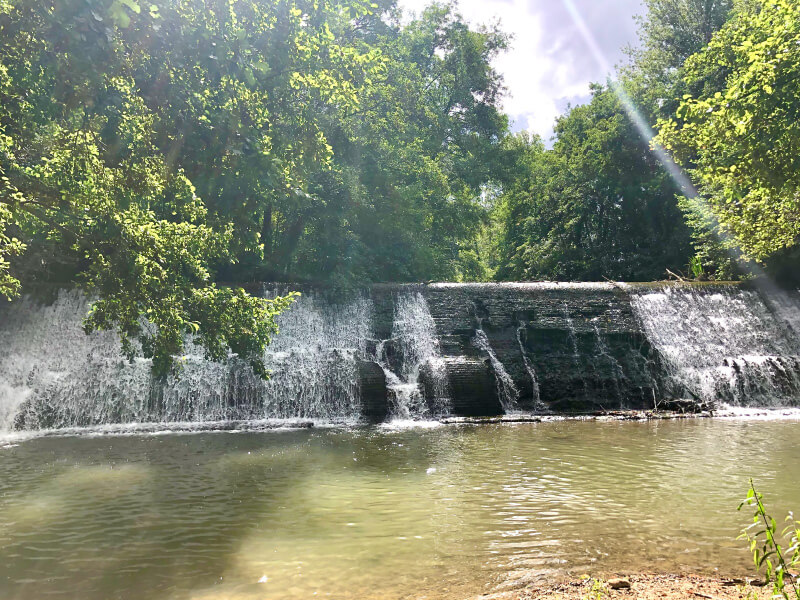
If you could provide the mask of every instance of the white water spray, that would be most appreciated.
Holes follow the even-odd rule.
[[[495,377],[499,401],[505,413],[508,414],[519,412],[519,408],[518,404],[520,393],[513,380],[503,364],[497,356],[483,328],[482,320],[477,317],[477,326],[472,343],[475,347],[484,352],[489,358]]]
[[[200,349],[189,342],[185,356],[179,358],[180,374],[157,382],[151,375],[151,361],[140,358],[130,362],[121,355],[118,337],[109,331],[86,335],[80,326],[88,308],[88,300],[81,292],[63,290],[53,304],[46,307],[26,297],[5,307],[0,335],[0,418],[0,430],[79,427],[121,423],[162,423],[304,418],[341,421],[358,419],[361,410],[359,389],[358,362],[366,357],[371,325],[371,301],[361,296],[343,304],[329,304],[310,295],[301,297],[294,306],[277,318],[280,330],[263,358],[273,377],[265,382],[233,356],[226,364],[206,361]]]
[[[703,291],[668,288],[656,292],[633,294],[633,307],[641,319],[648,338],[662,356],[671,378],[691,396],[709,403],[722,402],[738,406],[796,406],[800,399],[800,340],[784,320],[771,311],[756,292],[739,290],[735,288]]]
[[[391,404],[392,416],[396,419],[404,420],[448,414],[450,405],[448,384],[444,361],[440,352],[436,327],[425,298],[420,292],[401,294],[396,298],[393,323],[390,340],[381,341],[376,348],[376,360],[386,375]],[[395,373],[390,366],[386,351],[388,341],[399,355],[400,373]],[[421,380],[422,375],[426,376],[432,401],[429,408]]]
[[[535,369],[527,354],[522,337],[523,332],[526,331],[526,323],[520,322],[516,332],[516,336],[520,351],[526,371],[531,381],[532,389],[532,399],[535,410],[541,410],[545,408],[540,398],[540,389],[538,380]]]

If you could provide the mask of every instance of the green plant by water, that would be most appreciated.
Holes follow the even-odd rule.
[[[692,278],[696,280],[701,278],[705,275],[702,257],[700,255],[696,255],[691,257],[689,261],[689,269],[691,273]]]
[[[607,582],[602,579],[594,578],[592,581],[592,586],[586,595],[582,596],[581,600],[606,600],[610,597]],[[588,579],[589,575],[584,575],[581,579]]]
[[[759,571],[764,567],[767,583],[773,584],[773,597],[788,600],[792,597],[800,600],[800,579],[791,571],[800,565],[800,523],[791,512],[785,519],[788,524],[779,535],[777,521],[767,513],[762,494],[757,492],[751,478],[746,499],[740,504],[738,510],[747,505],[754,509],[752,524],[744,529],[738,539],[745,539],[749,541],[755,564]],[[779,543],[780,539],[789,537],[789,547],[785,548]]]

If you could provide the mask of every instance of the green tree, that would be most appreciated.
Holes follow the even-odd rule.
[[[508,121],[498,108],[502,82],[490,62],[505,47],[506,39],[497,29],[471,29],[452,5],[434,4],[405,26],[376,14],[362,18],[356,39],[381,51],[386,69],[374,78],[358,107],[337,112],[323,111],[318,119],[332,148],[333,169],[313,177],[313,194],[320,202],[304,213],[301,237],[289,245],[275,239],[276,249],[292,259],[284,267],[290,276],[339,282],[396,281],[482,277],[480,261],[476,262],[476,236],[488,212],[481,200],[482,189],[492,177],[498,145],[506,131]]]
[[[673,119],[661,121],[658,141],[671,151],[689,170],[728,244],[742,249],[748,257],[764,262],[782,252],[796,248],[800,239],[800,180],[798,165],[800,150],[800,92],[797,83],[800,78],[800,7],[791,0],[760,0],[741,5],[732,20],[715,35],[708,46],[687,60],[683,75],[688,86],[711,79],[723,82],[720,90],[707,87],[696,93],[685,95]]]
[[[275,328],[274,316],[289,305],[291,298],[263,299],[215,283],[215,271],[247,252],[262,252],[260,214],[276,199],[306,200],[309,174],[331,166],[331,149],[313,117],[323,104],[334,110],[357,106],[359,94],[382,63],[376,51],[335,40],[329,24],[352,24],[372,8],[365,2],[205,2],[194,0],[143,5],[133,0],[100,0],[49,5],[25,0],[0,5],[0,292],[17,294],[19,280],[76,281],[97,298],[86,320],[86,329],[117,329],[129,356],[141,350],[163,374],[182,351],[186,334],[193,334],[213,360],[221,360],[232,350],[262,372],[261,354]],[[27,245],[27,254],[8,262]]]
[[[668,117],[673,115],[683,95],[691,90],[682,76],[684,62],[691,56],[703,49],[711,40],[713,36],[729,19],[734,6],[734,0],[645,0],[646,14],[639,18],[639,43],[637,47],[628,49],[630,63],[621,69],[622,78],[634,97],[638,100],[639,108],[645,112],[651,125],[660,117]]]
[[[662,277],[666,269],[682,269],[689,254],[689,236],[674,197],[678,190],[629,119],[616,94],[608,87],[594,86],[591,102],[573,109],[556,123],[556,141],[552,151],[545,151],[538,139],[516,141],[522,148],[523,177],[510,186],[504,195],[502,213],[506,223],[503,245],[504,260],[497,276],[504,279],[523,278],[527,279],[550,278],[561,280],[598,280],[604,277],[629,280],[649,280]]]
[[[747,0],[646,0],[646,14],[639,18],[639,45],[628,50],[630,62],[621,69],[621,79],[646,121],[654,128],[659,119],[669,119],[674,115],[683,95],[704,89],[718,89],[721,83],[712,79],[693,81],[690,85],[683,76],[684,64],[687,58],[703,49],[715,34],[729,19],[737,1]],[[702,205],[682,197],[677,199],[691,232],[694,254],[692,258],[693,270],[719,278],[733,278],[741,269],[739,255],[721,243],[713,214]]]

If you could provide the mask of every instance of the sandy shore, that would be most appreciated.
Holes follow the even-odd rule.
[[[718,578],[689,575],[661,575],[639,574],[630,576],[610,577],[606,579],[575,579],[552,582],[541,582],[533,583],[522,589],[479,596],[470,600],[679,600],[768,600],[772,594],[772,587],[763,585],[764,581],[736,578]],[[626,586],[619,589],[612,589],[618,586]]]

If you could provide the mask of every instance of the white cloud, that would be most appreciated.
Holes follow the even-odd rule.
[[[502,29],[513,36],[509,50],[497,59],[495,66],[503,74],[508,92],[503,107],[511,117],[515,129],[527,129],[548,139],[552,134],[552,127],[557,116],[562,113],[567,103],[575,104],[588,99],[590,82],[604,80],[609,74],[602,71],[574,24],[562,0],[460,0],[460,11],[470,23],[476,24],[500,21]],[[596,40],[609,65],[618,63],[622,57],[621,48],[635,40],[634,14],[641,12],[640,0],[617,0],[610,2],[591,0],[573,0]],[[430,0],[399,0],[405,10],[420,12]]]

